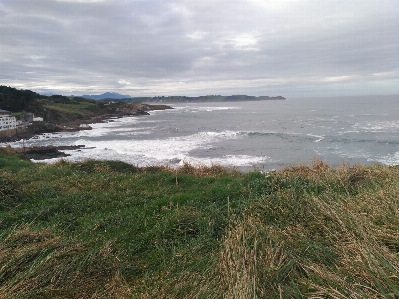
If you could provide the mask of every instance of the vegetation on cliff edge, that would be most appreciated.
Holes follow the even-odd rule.
[[[79,163],[60,162],[53,165],[31,163],[9,149],[0,147],[0,298],[397,298],[399,294],[399,167],[378,166],[343,166],[334,169],[319,161],[314,161],[311,166],[297,166],[266,174],[257,171],[242,173],[216,166],[208,167],[193,167],[187,164],[176,170],[156,166],[141,168],[115,161],[87,161]]]
[[[60,95],[44,96],[28,90],[18,90],[14,88],[4,86],[0,86],[0,109],[7,110],[13,113],[18,119],[22,119],[27,111],[35,114],[35,116],[42,117],[45,123],[58,124],[80,123],[94,121],[100,118],[115,116],[135,115],[139,115],[151,110],[158,110],[169,109],[170,107],[163,105],[152,105],[135,103],[131,104],[121,102],[115,103],[109,103],[87,99],[80,97],[68,97]]]

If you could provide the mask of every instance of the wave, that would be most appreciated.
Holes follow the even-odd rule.
[[[397,165],[399,165],[399,152],[395,152],[397,153],[387,155],[383,157],[377,158],[376,161],[386,165],[392,166]]]
[[[255,132],[252,131],[248,132],[242,132],[240,133],[251,137],[278,137],[284,139],[290,139],[295,140],[300,139],[306,137],[304,136],[310,137],[311,141],[316,142],[316,143],[321,141],[326,138],[325,137],[324,135],[319,135],[308,133],[307,134],[301,133],[289,132],[285,133],[273,132]]]
[[[399,121],[373,121],[371,122],[367,122],[357,123],[352,126],[356,129],[373,132],[396,132],[399,128]]]
[[[215,160],[211,157],[207,158],[196,158],[190,156],[190,152],[197,149],[210,149],[214,147],[217,142],[239,138],[241,138],[239,132],[233,131],[227,131],[217,132],[205,131],[190,135],[175,137],[169,137],[164,139],[144,140],[104,140],[81,138],[77,139],[72,143],[75,145],[85,145],[86,149],[65,151],[70,155],[66,160],[75,161],[79,161],[87,159],[114,160],[122,160],[135,165],[144,166],[156,164],[176,164],[176,161],[197,161],[208,164],[210,160]],[[230,158],[226,156],[219,161],[224,166]],[[240,160],[249,159],[242,156]],[[252,160],[257,161],[256,156]],[[243,161],[238,164],[245,164]]]

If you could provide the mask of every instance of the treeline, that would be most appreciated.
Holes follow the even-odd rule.
[[[0,86],[0,109],[6,110],[14,112],[25,110],[33,110],[37,104],[37,100],[42,96],[30,90],[18,90],[14,88],[5,86]]]
[[[11,87],[4,86],[0,86],[0,109],[7,110],[11,112],[18,112],[25,111],[36,112],[43,111],[44,107],[44,104],[49,102],[54,103],[69,104],[78,103],[84,101],[91,101],[80,97],[69,97],[61,95],[44,96],[30,90],[19,90],[15,88]]]

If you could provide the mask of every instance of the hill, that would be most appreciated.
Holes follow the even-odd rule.
[[[0,149],[0,298],[397,298],[399,294],[398,282],[399,216],[399,167],[377,166],[364,166],[332,168],[317,160],[310,166],[297,166],[266,174],[257,171],[242,173],[217,167],[194,167],[186,165],[177,170],[152,166],[141,168],[115,161],[89,161],[71,164],[63,161],[55,165],[35,164],[23,159],[10,149]]]
[[[0,109],[2,109],[14,112],[25,110],[34,111],[38,106],[42,106],[37,102],[42,96],[32,91],[28,90],[18,90],[14,88],[0,85]]]
[[[81,97],[85,98],[97,100],[101,100],[106,99],[110,100],[119,99],[124,99],[131,98],[131,96],[127,95],[123,95],[118,93],[112,92],[108,92],[98,95],[84,95]]]

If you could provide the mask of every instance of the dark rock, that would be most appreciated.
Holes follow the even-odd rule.
[[[43,147],[33,147],[21,150],[23,154],[30,159],[38,160],[42,160],[55,158],[64,157],[70,156],[70,155],[63,152],[59,151],[57,147],[51,146],[47,146]]]

